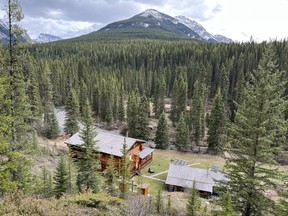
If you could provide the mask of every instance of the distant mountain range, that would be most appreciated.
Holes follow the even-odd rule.
[[[37,38],[33,40],[35,44],[36,43],[45,43],[52,42],[60,40],[62,40],[62,38],[58,36],[53,35],[44,33],[41,33]]]
[[[128,19],[111,23],[97,31],[72,39],[73,40],[89,40],[102,39],[107,40],[111,39],[128,38],[162,39],[166,40],[175,39],[196,39],[202,41],[206,41],[212,43],[229,43],[233,42],[233,40],[221,35],[213,35],[206,31],[206,29],[198,23],[184,16],[173,17],[153,9],[149,9]]]
[[[109,24],[97,31],[91,32],[91,33],[74,38],[68,39],[74,41],[82,41],[105,40],[132,39],[150,39],[169,40],[192,39],[205,42],[206,41],[210,43],[231,43],[233,40],[222,35],[213,35],[207,31],[204,27],[195,21],[183,16],[179,16],[173,17],[153,9],[149,9],[128,19],[115,22]],[[24,33],[21,37],[21,41],[33,43],[44,43],[57,41],[63,38],[49,34],[41,33],[36,39],[32,41],[28,34]],[[0,38],[3,44],[7,44],[9,41],[9,31],[6,24],[0,20]]]

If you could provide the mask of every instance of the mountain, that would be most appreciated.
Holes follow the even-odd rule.
[[[214,38],[220,43],[222,42],[225,43],[232,43],[233,41],[233,40],[222,35],[217,34],[213,36],[215,37]]]
[[[175,18],[181,23],[188,27],[194,31],[204,39],[209,42],[214,43],[229,43],[233,42],[233,40],[224,36],[220,35],[213,35],[207,31],[204,27],[195,21],[188,18],[184,16],[176,16]]]
[[[162,39],[166,40],[181,39],[197,39],[203,41],[203,39],[193,30],[185,25],[181,23],[176,19],[170,16],[153,9],[150,9],[143,12],[128,19],[112,23],[95,32],[82,36],[81,36],[72,40],[84,40],[107,39],[135,38],[138,39]]]
[[[34,43],[46,43],[55,41],[62,40],[62,38],[61,37],[49,34],[41,33],[35,40],[34,38]]]
[[[0,39],[3,44],[8,44],[9,42],[9,29],[7,24],[0,19]],[[32,41],[29,35],[26,32],[22,34],[19,39],[23,42],[26,43],[32,43]],[[15,35],[14,38],[15,40]]]

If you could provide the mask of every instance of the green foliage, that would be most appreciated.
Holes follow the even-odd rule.
[[[0,204],[0,215],[26,216],[37,215],[57,216],[78,215],[85,215],[89,216],[98,215],[125,215],[127,207],[128,207],[123,200],[119,199],[120,198],[111,197],[107,194],[95,194],[91,193],[91,192],[68,197],[63,197],[60,199],[53,199],[55,198],[45,199],[37,198],[26,194],[21,191],[17,191],[17,192],[9,194],[1,199]]]
[[[200,210],[201,204],[199,193],[196,189],[195,186],[195,180],[193,183],[193,186],[190,191],[190,196],[189,196],[186,208],[187,212],[187,216],[194,216],[198,215],[198,211]]]
[[[130,167],[130,163],[128,158],[127,157],[127,156],[129,149],[127,149],[126,138],[124,138],[123,148],[121,150],[122,157],[121,160],[121,166],[119,172],[119,176],[121,177],[121,181],[120,190],[121,191],[120,196],[122,199],[126,199],[127,197],[128,187],[128,182],[131,176]]]
[[[41,195],[46,198],[51,197],[53,193],[53,185],[52,176],[50,172],[48,170],[46,166],[45,165],[42,169],[41,182],[42,180],[42,188],[40,190]]]
[[[167,149],[169,145],[168,138],[168,126],[166,117],[164,111],[160,116],[159,121],[157,127],[155,138],[156,148],[161,149]]]
[[[157,192],[155,207],[156,205],[156,212],[159,214],[161,214],[163,210],[164,207],[163,198],[160,190],[158,190],[158,194]]]
[[[71,89],[70,92],[65,108],[66,113],[65,120],[64,128],[65,134],[72,136],[74,134],[79,131],[79,116],[80,118],[79,109],[79,104],[76,93],[74,89]]]
[[[221,208],[222,206],[222,211],[218,212],[217,215],[222,216],[234,216],[238,215],[234,212],[232,205],[231,197],[229,193],[225,193],[223,196],[221,202],[222,200]]]
[[[196,145],[199,145],[199,141],[204,137],[205,123],[205,114],[206,94],[206,89],[205,85],[201,83],[197,80],[194,84],[194,89],[191,106],[190,110],[190,114],[191,124],[193,125],[190,125]]]
[[[189,131],[185,120],[184,113],[181,113],[179,121],[176,128],[175,143],[175,145],[179,151],[186,151],[188,150],[189,136]]]
[[[217,154],[221,153],[225,144],[225,140],[227,123],[225,110],[220,91],[217,91],[213,104],[211,114],[209,117],[208,136],[207,140],[208,146],[208,152],[212,153]]]
[[[284,88],[285,82],[281,81],[281,75],[274,61],[275,55],[268,46],[258,65],[258,69],[251,74],[243,92],[243,103],[237,105],[237,111],[234,123],[229,127],[229,143],[232,147],[229,152],[232,157],[226,159],[225,171],[229,180],[224,186],[230,190],[233,208],[238,212],[244,215],[265,215],[273,212],[275,204],[265,193],[266,190],[271,189],[275,187],[275,182],[279,177],[281,173],[274,167],[276,156],[285,142],[285,135],[287,131],[287,122],[285,121],[283,111],[288,104],[283,98]]]
[[[100,167],[98,159],[96,140],[95,142],[94,139],[97,135],[96,131],[94,127],[94,121],[91,110],[88,100],[86,102],[83,107],[82,120],[83,128],[80,132],[80,136],[83,143],[81,146],[83,152],[80,155],[77,161],[78,170],[77,183],[80,192],[85,191],[91,190],[96,193],[100,191],[101,187],[101,180],[98,171]]]
[[[43,74],[45,82],[45,86],[43,90],[43,100],[45,101],[44,112],[44,133],[46,137],[50,139],[52,138],[56,138],[59,134],[59,127],[54,108],[53,93],[53,86],[51,82],[50,75],[51,73],[49,65],[46,62],[43,66],[43,70],[44,70]]]
[[[75,203],[81,206],[89,208],[97,209],[99,215],[105,215],[109,213],[113,215],[125,215],[125,209],[127,209],[127,207],[124,201],[123,200],[116,197],[112,197],[107,194],[103,193],[93,194],[95,193],[88,192],[86,193],[78,194],[73,197],[69,198],[69,203]]]
[[[56,196],[56,198],[60,198],[64,193],[68,191],[69,187],[69,179],[66,162],[63,155],[61,155],[60,159],[57,164],[56,170],[53,178],[54,182],[54,192]]]
[[[187,73],[187,68],[185,67],[178,67],[176,73],[177,76],[175,81],[174,81],[172,97],[172,105],[171,118],[173,122],[174,126],[179,121],[181,113],[184,112],[186,112],[187,94],[188,88],[186,75]]]
[[[164,101],[166,93],[166,85],[164,77],[160,77],[159,79],[158,77],[157,83],[155,89],[156,87],[154,98],[154,110],[156,118],[159,118],[162,113],[163,111],[164,113]]]
[[[117,171],[115,167],[114,157],[111,153],[108,165],[108,167],[105,174],[106,180],[106,185],[108,189],[108,193],[112,196],[116,196],[117,194],[117,177],[116,175]]]

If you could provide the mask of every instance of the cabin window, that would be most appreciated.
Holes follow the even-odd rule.
[[[132,151],[131,149],[129,157],[130,161],[132,161]]]

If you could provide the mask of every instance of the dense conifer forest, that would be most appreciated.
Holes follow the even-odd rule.
[[[98,215],[138,215],[140,210],[147,215],[257,215],[287,215],[288,206],[285,192],[278,191],[281,199],[274,201],[264,193],[269,189],[275,189],[287,177],[287,173],[278,171],[275,166],[286,164],[288,107],[287,103],[288,89],[288,44],[286,40],[257,43],[253,42],[224,44],[211,44],[195,40],[128,39],[114,40],[67,40],[44,44],[23,44],[16,38],[24,32],[17,24],[22,18],[21,8],[17,0],[8,0],[7,15],[11,34],[9,45],[0,45],[0,215],[7,215]],[[130,137],[145,140],[151,139],[149,125],[152,119],[158,123],[157,129],[153,138],[158,149],[172,149],[183,152],[192,152],[199,147],[208,147],[205,153],[223,155],[226,161],[223,171],[227,174],[228,182],[220,182],[219,192],[221,196],[215,199],[215,209],[208,209],[202,206],[199,195],[194,185],[188,196],[187,208],[179,210],[171,202],[170,197],[164,201],[160,190],[156,197],[132,199],[125,186],[131,175],[128,170],[129,162],[123,159],[120,173],[110,165],[106,173],[97,173],[100,165],[93,152],[97,147],[97,143],[93,140],[97,133],[93,125],[100,122],[108,128],[116,128],[124,125]],[[84,143],[85,152],[76,161],[71,159],[68,154],[60,156],[54,173],[43,167],[40,174],[32,171],[31,157],[45,157],[38,142],[40,136],[53,140],[60,136],[60,130],[54,109],[64,105],[66,112],[64,131],[68,138],[80,130],[80,136]],[[167,98],[171,106],[171,114],[164,113]],[[128,154],[125,141],[122,150],[123,155]],[[119,178],[123,187],[119,188]],[[133,208],[139,206],[138,212]]]

